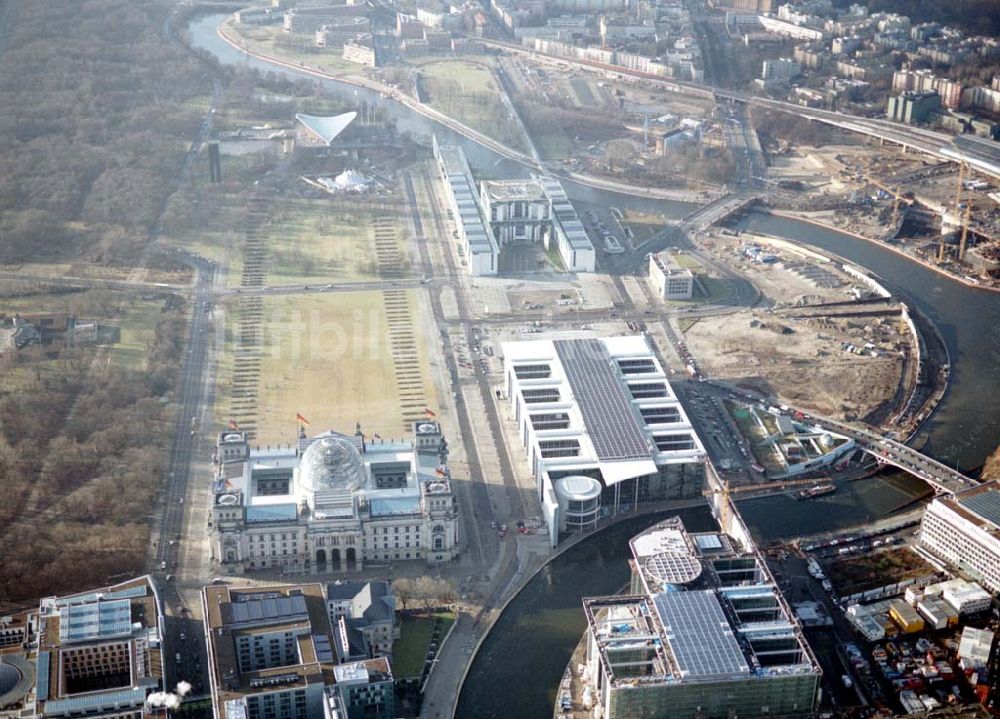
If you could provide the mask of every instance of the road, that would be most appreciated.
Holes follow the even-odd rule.
[[[803,107],[793,103],[756,96],[744,92],[697,82],[671,80],[622,67],[544,54],[530,48],[496,40],[477,40],[485,45],[499,48],[512,53],[525,55],[550,64],[571,66],[610,77],[617,77],[631,81],[642,80],[672,92],[697,94],[703,96],[710,93],[718,100],[727,100],[786,113],[810,120],[818,121],[926,153],[945,161],[954,161],[955,157],[945,154],[944,150],[952,147],[953,135],[897,123],[884,119],[859,117],[838,112]],[[996,179],[1000,179],[1000,166],[991,168],[976,166],[981,172]]]
[[[507,557],[495,575],[477,616],[461,615],[452,638],[445,645],[425,689],[422,717],[452,716],[464,670],[470,657],[467,649],[487,628],[480,620],[501,603],[505,591],[519,571],[518,553],[511,550],[518,538],[516,533],[504,544],[498,543],[496,534],[490,527],[491,522],[508,522],[528,515],[502,431],[501,420],[492,393],[492,381],[486,372],[476,370],[474,386],[463,386],[449,327],[460,329],[467,347],[472,348],[480,342],[476,322],[469,310],[448,239],[450,235],[444,220],[444,210],[436,194],[430,192],[429,205],[433,221],[432,236],[441,238],[441,251],[445,259],[446,273],[444,277],[437,275],[427,247],[428,234],[419,211],[411,175],[405,174],[404,181],[424,270],[435,286],[430,294],[435,323],[439,327],[447,371],[456,393],[456,412],[464,442],[470,476],[469,493],[464,493],[457,487],[471,551],[476,552],[488,567],[501,553]],[[484,474],[480,453],[483,447],[496,454],[506,495],[506,513],[497,513]],[[486,437],[472,425],[468,397],[470,392],[479,392],[478,400],[485,409],[490,436]],[[458,322],[446,320],[439,290],[445,282],[455,287]],[[426,170],[421,173],[423,184],[430,190],[435,179]]]

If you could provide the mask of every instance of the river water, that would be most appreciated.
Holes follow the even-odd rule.
[[[657,518],[635,519],[622,522],[560,555],[531,580],[501,615],[472,665],[455,714],[462,719],[506,717],[549,719],[561,673],[586,624],[579,604],[582,597],[618,592],[628,581],[627,540]],[[970,471],[979,466],[1000,441],[1000,295],[961,285],[875,245],[846,234],[794,220],[754,212],[739,222],[741,227],[817,246],[875,272],[935,322],[945,338],[952,362],[951,385],[939,408],[919,434],[927,452]],[[784,496],[740,502],[740,510],[756,537],[768,539],[829,530],[886,515],[923,489],[920,482],[903,474],[883,479],[856,482],[825,498],[801,503]],[[463,147],[472,165],[480,172],[513,177],[526,175],[526,168],[502,158],[401,105],[371,92],[334,81],[322,80],[323,89],[348,103],[380,102],[399,130],[427,143],[431,133]],[[215,31],[225,15],[197,16],[188,27],[193,46],[210,51],[225,64],[238,64],[295,77],[312,77],[251,58],[220,40]],[[633,198],[566,183],[573,199],[653,211],[675,219],[692,211],[694,204]],[[679,512],[693,532],[715,528],[708,509]]]

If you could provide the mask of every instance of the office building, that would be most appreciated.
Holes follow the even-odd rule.
[[[458,237],[462,246],[470,274],[474,276],[495,275],[498,269],[499,248],[488,223],[484,222],[475,190],[476,185],[464,153],[459,146],[440,144],[435,134],[432,140],[433,149]]]
[[[356,17],[365,14],[369,8],[365,2],[358,2],[320,6],[294,8],[285,13],[283,20],[283,28],[286,33],[314,33],[324,25],[330,24],[346,18]]]
[[[329,717],[325,719],[394,719],[397,715],[395,711],[394,681],[389,663],[384,657],[370,660],[344,664],[334,668],[335,686],[332,690],[336,692],[342,708],[342,717]]]
[[[756,13],[772,12],[775,8],[777,4],[777,0],[709,0],[709,5],[720,11],[727,10]]]
[[[931,122],[941,111],[941,97],[935,92],[905,92],[899,95],[890,97],[887,106],[887,115],[889,119],[908,124],[921,124]]]
[[[500,249],[510,243],[541,241],[547,250],[556,249],[566,270],[573,272],[593,272],[596,264],[595,250],[560,180],[545,176],[529,180],[482,182],[478,194],[472,172],[460,147],[439,144],[435,135],[433,141],[434,152],[450,209],[470,274],[476,276],[497,274]]]
[[[343,47],[342,58],[347,61],[374,68],[380,65],[377,47],[372,33],[363,33],[343,43]]]
[[[332,684],[336,656],[334,645],[337,640],[328,618],[321,584],[239,589],[225,585],[206,587],[202,593],[205,633],[207,640],[209,678],[214,719],[317,719],[324,716],[326,687]]]
[[[162,692],[167,688],[166,675],[184,680],[182,667],[167,662],[168,651],[164,645],[163,605],[157,586],[151,577],[146,576],[97,590],[68,596],[44,598],[40,603],[38,617],[38,644],[34,715],[38,717],[107,717],[111,719],[140,719],[163,711],[161,704],[147,702],[149,695]]]
[[[536,180],[509,180],[507,181],[483,181],[480,186],[480,199],[484,214],[500,247],[513,242],[539,242],[544,240],[551,223],[550,202],[541,184]]]
[[[760,78],[756,81],[758,85],[765,87],[775,85],[787,84],[794,78],[801,74],[801,64],[797,61],[790,58],[779,58],[771,60],[764,60],[762,64],[762,69]]]
[[[315,45],[320,48],[342,48],[348,42],[360,35],[371,33],[371,23],[367,17],[359,16],[350,16],[344,18],[332,19],[320,27],[315,33]]]
[[[771,573],[752,545],[743,547],[726,534],[716,532],[689,534],[677,516],[652,527],[630,540],[632,580],[628,595],[584,599],[587,652],[583,678],[606,719],[669,716],[673,719],[727,719],[731,717],[810,716],[817,707],[821,670]]]
[[[654,292],[662,299],[669,301],[690,299],[693,293],[694,275],[690,269],[681,266],[673,255],[668,252],[650,253],[647,279]]]
[[[365,659],[377,656],[391,656],[394,639],[399,639],[400,631],[395,602],[389,583],[385,581],[345,581],[329,583],[326,587],[327,608],[330,622],[341,635],[349,641],[349,656]]]
[[[245,449],[246,461],[218,464],[211,520],[212,554],[228,573],[276,567],[292,571],[361,570],[364,561],[422,560],[433,564],[450,560],[457,554],[456,508],[447,467],[447,445],[438,422],[424,421],[414,424],[412,441],[368,440],[358,427],[353,437],[332,431],[309,438],[302,433],[296,446]],[[219,439],[230,447],[246,438],[239,432],[223,432]]]
[[[553,241],[566,269],[572,272],[594,272],[596,267],[596,256],[594,248],[561,182],[557,178],[545,176],[538,179],[550,201],[552,224],[549,243]],[[546,248],[551,248],[551,243]]]
[[[924,549],[995,593],[1000,592],[1000,482],[993,481],[952,495],[935,498],[926,509],[920,528],[920,545]]]
[[[962,84],[945,77],[934,76],[930,70],[914,70],[904,69],[894,72],[892,79],[892,90],[897,93],[912,92],[936,92],[940,97],[942,105],[950,109],[957,109],[963,102],[963,96],[964,88]]]
[[[703,489],[705,451],[686,416],[645,336],[599,338],[581,331],[562,338],[503,343],[505,387],[535,481],[552,545],[557,545],[560,531],[593,523],[592,512],[617,513],[634,507],[640,502],[699,496]],[[600,486],[599,498],[594,483],[578,478],[559,489],[559,480],[572,477],[594,479]]]

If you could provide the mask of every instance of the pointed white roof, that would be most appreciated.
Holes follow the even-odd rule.
[[[357,112],[351,111],[340,115],[323,117],[315,116],[299,113],[295,115],[295,119],[299,122],[311,133],[328,145],[350,125],[357,116]]]

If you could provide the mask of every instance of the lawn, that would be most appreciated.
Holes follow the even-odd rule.
[[[432,637],[436,619],[441,619],[440,640],[444,639],[455,620],[455,614],[448,612],[439,612],[429,615],[404,615],[401,620],[401,638],[394,643],[392,661],[393,672],[396,678],[402,678],[420,676],[426,656],[427,650]]]
[[[526,150],[525,140],[518,124],[510,115],[507,107],[503,104],[501,92],[491,70],[478,64],[456,60],[423,64],[419,69],[420,83],[427,103],[453,118],[485,134],[518,150]]]
[[[732,294],[732,290],[728,284],[720,279],[695,272],[694,289],[692,297],[686,300],[667,300],[665,304],[673,306],[683,306],[693,304],[714,304],[724,301]]]
[[[359,421],[368,434],[378,433],[387,438],[400,436],[404,428],[403,414],[389,341],[389,332],[381,291],[277,296],[266,297],[263,307],[261,364],[258,386],[257,439],[261,442],[290,442],[294,437],[296,412],[311,421],[311,432],[320,432],[331,428],[350,433]],[[420,335],[419,326],[415,337],[427,405],[433,405],[435,394],[429,375],[429,363],[425,339]],[[408,294],[411,316],[418,316],[416,294],[411,290]]]
[[[755,414],[762,419],[769,417],[765,412],[757,413],[754,408],[744,406],[725,400],[727,410],[737,425],[742,436],[747,439],[756,460],[768,470],[781,470],[783,466],[775,448],[770,445],[764,445],[760,444],[767,436],[761,426],[754,418]]]
[[[631,242],[633,246],[637,246],[648,240],[664,228],[665,222],[663,218],[657,215],[642,213],[627,209],[624,213],[624,218],[622,225],[629,228],[632,233]],[[678,253],[674,256],[679,259],[681,253]]]
[[[690,269],[695,272],[700,271],[704,269],[701,263],[693,256],[684,252],[677,252],[672,256],[680,266]]]
[[[113,344],[100,345],[107,353],[108,362],[140,371],[144,369],[148,350],[154,339],[156,327],[162,316],[163,297],[152,299],[141,299],[136,293],[98,289],[64,294],[31,295],[26,297],[4,298],[0,303],[0,315],[10,316],[17,313],[28,316],[49,313],[58,314],[67,313],[83,320],[96,320],[99,324],[118,327],[121,333],[119,341]],[[11,281],[0,283],[5,288]]]
[[[110,360],[115,364],[142,371],[145,366],[147,353],[154,340],[156,327],[162,316],[163,301],[140,300],[131,302],[125,314],[121,319],[108,322],[120,326],[121,332],[120,342],[110,346]]]
[[[372,229],[373,216],[380,212],[362,202],[324,200],[293,201],[278,214],[271,226],[261,228],[268,258],[267,269],[267,284],[276,284],[349,282],[368,280],[377,278]],[[397,224],[401,225],[404,220],[400,217]]]
[[[227,22],[223,27],[228,37],[242,44],[250,50],[314,68],[336,75],[361,75],[364,71],[364,66],[343,59],[341,49],[327,49],[315,47],[313,34],[286,34],[280,25],[268,26],[238,26]]]

